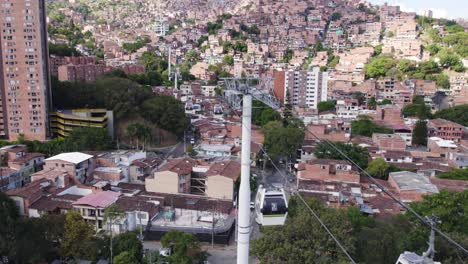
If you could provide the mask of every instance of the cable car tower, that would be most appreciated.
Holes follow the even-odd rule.
[[[251,224],[250,217],[250,199],[251,195],[250,188],[250,170],[251,162],[250,158],[251,148],[251,126],[252,104],[252,97],[275,109],[280,109],[280,103],[273,95],[271,88],[271,82],[266,82],[261,79],[248,77],[246,78],[225,78],[225,95],[233,108],[238,110],[242,105],[242,130],[241,153],[241,179],[239,191],[237,230],[237,264],[247,264],[249,261],[249,249]]]

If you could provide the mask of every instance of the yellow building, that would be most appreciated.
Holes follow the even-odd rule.
[[[51,112],[50,116],[51,124],[51,132],[55,135],[61,138],[67,137],[74,128],[79,127],[84,127],[107,128],[110,135],[112,139],[114,134],[113,119],[113,112],[105,109],[74,109],[70,110],[58,110],[55,112]]]

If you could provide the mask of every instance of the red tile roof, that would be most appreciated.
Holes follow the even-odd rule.
[[[233,179],[234,181],[238,179],[240,175],[241,167],[240,163],[236,161],[228,160],[226,161],[220,162],[212,164],[209,169],[205,174],[208,177],[218,175],[224,176]]]

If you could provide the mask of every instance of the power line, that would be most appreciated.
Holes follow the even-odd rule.
[[[448,242],[457,247],[463,252],[468,255],[468,250],[455,241],[446,234],[437,228],[416,212],[413,209],[396,197],[379,183],[366,171],[360,167],[360,166],[344,153],[333,143],[328,140],[323,140],[321,139],[306,127],[306,131],[308,132],[320,142],[325,142],[335,150],[343,157],[350,162],[357,168],[375,185],[396,202],[404,208],[415,216],[426,225],[433,229],[440,235],[445,238]]]

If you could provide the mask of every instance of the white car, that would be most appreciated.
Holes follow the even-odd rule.
[[[172,253],[170,248],[162,248],[159,250],[159,254],[162,256],[166,257],[171,255],[171,253]]]

